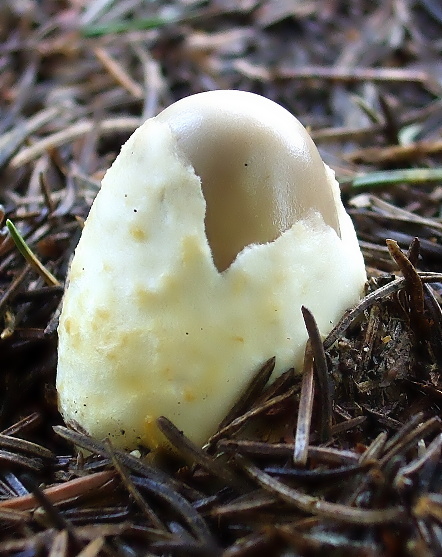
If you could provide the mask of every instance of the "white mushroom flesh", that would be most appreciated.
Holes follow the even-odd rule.
[[[88,217],[70,269],[60,322],[57,382],[60,409],[66,422],[98,438],[110,437],[117,447],[132,448],[140,444],[153,447],[164,442],[155,425],[156,418],[165,414],[196,444],[204,443],[242,393],[259,367],[270,357],[277,356],[274,377],[294,365],[300,371],[307,335],[301,313],[302,304],[312,311],[324,336],[348,308],[359,300],[367,276],[353,226],[340,200],[339,188],[332,171],[323,164],[313,143],[300,123],[282,107],[257,95],[236,91],[214,91],[185,98],[144,123],[128,140],[105,177]]]

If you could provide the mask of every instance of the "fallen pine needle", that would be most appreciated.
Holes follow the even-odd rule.
[[[84,477],[76,478],[58,485],[51,486],[43,490],[43,492],[50,502],[54,504],[66,501],[85,494],[102,486],[115,477],[115,472],[111,471],[102,471]],[[24,511],[33,510],[40,505],[33,494],[29,494],[22,496],[13,498],[0,502],[0,510],[5,509],[11,509]]]

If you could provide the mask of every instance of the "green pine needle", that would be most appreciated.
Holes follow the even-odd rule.
[[[49,286],[60,286],[60,282],[54,277],[50,271],[45,268],[28,246],[23,238],[11,220],[7,219],[6,224],[12,239],[19,251],[25,259],[32,267],[44,280]]]
[[[127,20],[112,22],[101,25],[100,24],[84,26],[81,31],[84,37],[96,37],[111,34],[123,33],[132,31],[149,30],[163,27],[168,24],[175,23],[178,21],[169,18],[159,17],[153,17],[146,19]]]
[[[379,171],[368,173],[364,175],[351,178],[345,178],[340,181],[341,185],[347,185],[356,188],[365,188],[380,187],[400,183],[405,183],[414,184],[438,181],[442,181],[442,168],[418,168],[414,169],[403,169],[387,171]]]

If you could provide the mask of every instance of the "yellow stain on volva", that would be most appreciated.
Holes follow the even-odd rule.
[[[181,243],[182,247],[182,260],[184,264],[189,264],[201,257],[200,239],[192,235],[188,235],[183,238]]]
[[[134,289],[134,293],[137,303],[142,306],[149,305],[154,298],[155,294],[152,291],[141,285],[137,285]]]
[[[142,242],[140,241],[144,241],[147,239],[147,235],[145,231],[141,228],[137,226],[131,226],[129,229],[129,233],[132,238],[137,241]]]
[[[189,388],[185,388],[183,391],[184,400],[187,402],[193,402],[197,398],[194,390]]]

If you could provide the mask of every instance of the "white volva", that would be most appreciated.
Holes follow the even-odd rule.
[[[143,124],[128,140],[105,177],[88,218],[72,262],[59,325],[59,355],[57,381],[60,408],[66,423],[97,438],[109,437],[116,446],[132,449],[139,444],[153,447],[162,442],[154,421],[164,414],[193,441],[201,445],[208,439],[264,361],[276,355],[275,376],[294,365],[300,371],[307,335],[300,310],[302,304],[312,310],[322,334],[327,334],[346,309],[360,299],[366,275],[353,226],[341,203],[338,185],[331,171],[324,166],[313,143],[299,122],[281,106],[254,94],[235,91],[216,91],[185,98]]]

